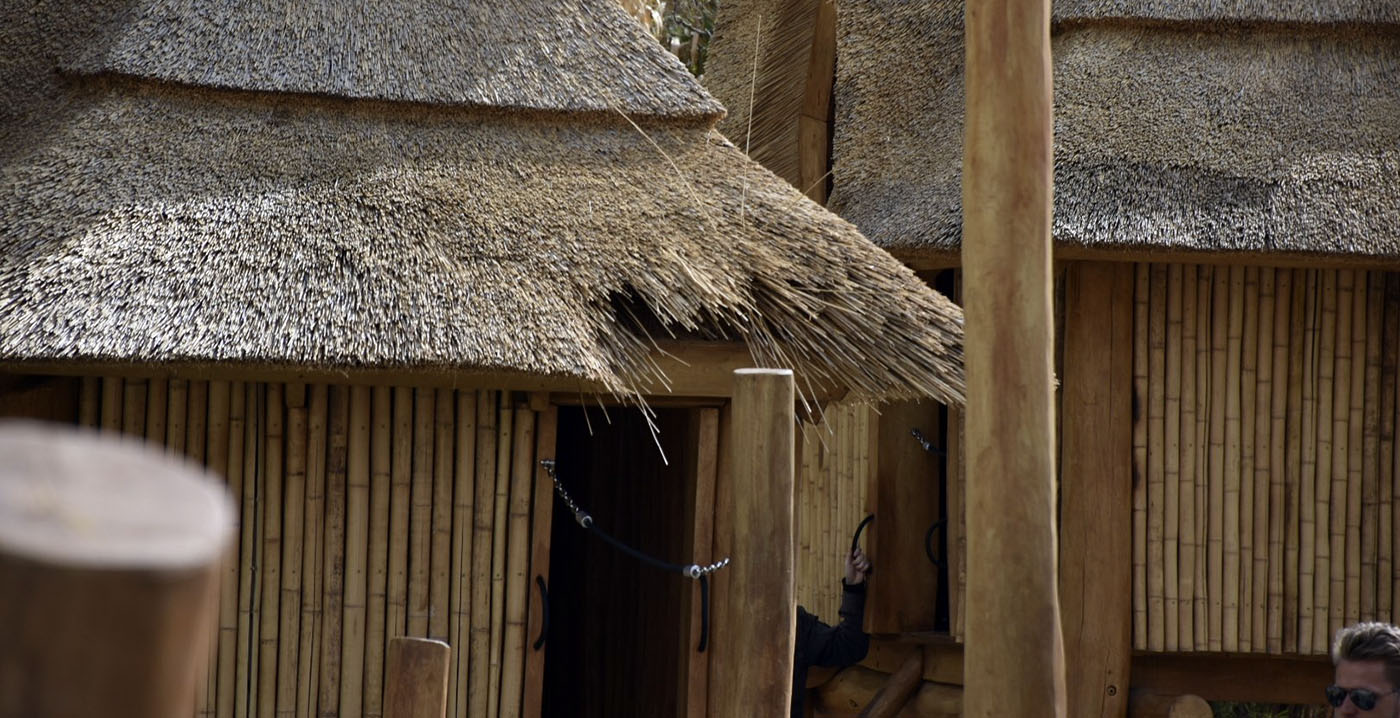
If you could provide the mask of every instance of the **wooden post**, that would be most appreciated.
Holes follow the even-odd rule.
[[[1131,406],[1134,268],[1127,263],[1072,263],[1066,276],[1065,374],[1062,387],[1063,435],[1060,565],[1060,597],[1064,616],[1066,663],[1078,667],[1067,679],[1069,715],[1089,717],[1125,715],[1132,644],[1131,566],[1133,477],[1130,449],[1132,442]],[[1192,504],[1192,496],[1183,494],[1183,503]]]
[[[195,705],[196,681],[205,675],[222,559],[232,537],[234,515],[227,491],[208,474],[134,443],[23,423],[6,423],[0,429],[0,553],[0,715],[6,718],[93,715],[126,717],[185,718]]]
[[[1048,1],[972,0],[966,9],[966,133],[964,146],[962,255],[965,286],[967,397],[966,419],[967,509],[966,717],[1066,715],[1064,665],[1057,592],[1052,387],[1052,334],[1050,225],[1052,156],[1052,103]]]
[[[447,680],[451,649],[446,643],[431,639],[396,637],[388,642],[385,704],[385,718],[441,718],[445,715],[447,698]]]
[[[717,504],[718,511],[732,514],[732,565],[723,571],[728,574],[727,593],[715,597],[731,606],[716,618],[725,620],[712,637],[712,671],[710,716],[786,716],[790,710],[795,620],[793,559],[794,395],[792,371],[776,369],[740,369],[735,372],[732,433],[732,479],[729,505]]]
[[[858,718],[890,718],[898,714],[921,684],[923,664],[923,651],[912,652],[902,665],[876,693],[860,713]]]

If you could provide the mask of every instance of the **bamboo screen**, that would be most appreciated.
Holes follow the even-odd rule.
[[[1134,332],[1134,643],[1137,650],[1326,653],[1333,631],[1352,621],[1400,616],[1400,582],[1394,574],[1399,504],[1394,499],[1397,473],[1395,444],[1400,275],[1381,272],[1152,264],[1137,267]]]
[[[796,591],[797,602],[810,612],[832,623],[836,620],[841,598],[841,580],[844,575],[844,559],[854,531],[866,514],[867,479],[871,468],[871,409],[866,405],[836,404],[825,407],[825,418],[820,424],[803,424],[799,476],[796,494],[796,526],[798,543]]]
[[[386,640],[399,634],[447,640],[454,648],[449,687],[449,716],[520,716],[525,662],[536,414],[496,392],[375,387],[84,378],[80,404],[80,423],[143,437],[202,463],[227,478],[229,489],[241,506],[238,544],[227,560],[207,680],[194,713],[218,718],[382,715]]]

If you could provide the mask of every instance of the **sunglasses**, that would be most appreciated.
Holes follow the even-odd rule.
[[[1329,685],[1325,691],[1327,701],[1333,707],[1341,707],[1349,695],[1352,702],[1359,710],[1370,710],[1374,708],[1381,697],[1398,691],[1379,694],[1369,689],[1363,688],[1346,689],[1336,685]]]

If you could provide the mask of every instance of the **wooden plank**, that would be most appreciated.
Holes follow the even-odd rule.
[[[743,608],[733,605],[718,618],[723,618],[724,655],[730,659],[715,666],[724,668],[723,679],[712,681],[711,712],[716,715],[785,715],[789,713],[794,639],[791,630],[774,632],[772,626],[794,627],[796,620],[792,578],[793,421],[791,416],[794,394],[791,371],[769,369],[737,370],[733,417],[734,480],[730,506],[717,505],[717,511],[733,513],[735,563],[723,571],[729,580],[727,601],[743,596]]]
[[[282,544],[277,662],[276,713],[280,718],[295,718],[297,691],[301,680],[312,680],[298,673],[299,662],[302,577],[307,446],[307,417],[306,390],[304,385],[287,385],[284,389],[284,404],[282,409],[285,413],[284,442],[285,452]]]
[[[299,650],[297,673],[300,677],[297,693],[296,717],[307,718],[316,715],[320,666],[319,654],[323,599],[326,503],[327,439],[329,388],[324,383],[310,386],[306,424],[307,439],[304,521],[304,549],[302,555],[302,595]]]
[[[471,589],[473,582],[471,567],[475,489],[474,481],[476,428],[476,392],[462,391],[455,394],[455,438],[456,450],[454,458],[452,578],[451,583],[451,618],[449,622],[450,644],[459,647],[453,654],[453,666],[448,699],[448,713],[453,716],[459,715],[459,705],[465,710],[471,666],[470,655],[466,649],[470,641]]]
[[[434,443],[435,395],[433,389],[415,388],[414,394],[413,456],[411,494],[411,511],[408,528],[409,550],[408,558],[407,613],[407,636],[428,637],[430,600],[432,507],[434,476]]]
[[[684,514],[689,528],[683,543],[685,554],[702,563],[712,562],[721,558],[713,554],[713,530],[715,514],[715,483],[718,467],[719,413],[718,409],[698,409],[690,413],[691,421],[687,445],[693,447],[687,467],[691,489],[686,497]],[[681,626],[680,637],[679,685],[683,688],[677,704],[677,718],[703,718],[708,714],[709,668],[708,655],[697,651],[702,642],[701,586],[697,581],[687,586],[683,596],[682,615],[686,617]],[[526,718],[538,718],[527,712]]]
[[[531,490],[536,478],[535,451],[535,432],[536,414],[526,406],[516,407],[513,436],[507,522],[506,582],[500,716],[504,718],[518,718],[522,713],[526,646],[526,621],[531,588],[530,565],[531,535]]]
[[[1062,385],[1063,430],[1059,574],[1066,663],[1077,668],[1066,676],[1069,715],[1088,717],[1125,715],[1132,641],[1131,547],[1133,500],[1131,393],[1133,361],[1134,281],[1132,265],[1105,263],[1071,263],[1066,276],[1065,372]]]
[[[342,676],[339,707],[342,716],[358,716],[363,714],[366,633],[367,557],[371,468],[372,400],[370,387],[356,386],[350,389],[349,424],[345,503],[345,549],[344,558],[340,669]]]
[[[492,546],[495,521],[494,502],[497,449],[498,392],[481,391],[477,393],[476,428],[475,502],[473,524],[471,604],[469,649],[473,668],[467,696],[468,716],[486,716],[491,689],[488,667],[490,640],[491,583],[487,579],[491,574]]]
[[[835,76],[836,56],[836,7],[834,2],[816,1],[811,54],[809,59],[802,110],[798,118],[798,188],[814,201],[822,205],[826,202],[826,178],[830,164],[831,100]]]
[[[873,562],[878,561],[881,573],[900,577],[898,582],[871,582],[866,599],[866,629],[873,633],[900,633],[934,630],[938,575],[925,554],[923,543],[926,529],[939,519],[940,466],[936,456],[925,450],[910,434],[916,428],[927,438],[941,435],[937,405],[926,401],[890,404],[882,407],[876,427],[878,459],[871,480],[875,493],[872,509],[879,526],[872,525],[864,540]],[[861,507],[851,500],[842,526],[852,531],[862,518],[852,517]],[[816,578],[834,585],[835,575]],[[849,548],[844,546],[836,557],[842,557]]]
[[[1316,705],[1320,702],[1318,688],[1332,681],[1333,671],[1330,661],[1320,657],[1304,657],[1197,654],[1193,655],[1139,654],[1132,659],[1133,690],[1168,695],[1191,693],[1210,701],[1277,703]]]
[[[1252,652],[1254,634],[1253,623],[1254,611],[1253,590],[1255,502],[1255,458],[1254,454],[1255,416],[1258,375],[1258,270],[1254,267],[1244,267],[1243,310],[1243,324],[1241,335],[1239,378],[1240,425],[1239,432],[1239,571],[1238,632],[1238,651]]]
[[[550,555],[554,500],[554,490],[549,474],[538,461],[552,460],[556,457],[558,412],[557,407],[547,406],[538,413],[535,454],[536,462],[533,468],[533,495],[531,512],[529,577],[529,606],[527,622],[527,640],[532,641],[525,658],[522,715],[526,718],[540,718],[542,709],[545,665],[548,638],[543,621],[545,609],[544,595],[536,584],[541,578],[547,582],[550,572]],[[538,643],[541,638],[547,639],[545,643]]]
[[[323,571],[323,596],[321,604],[320,663],[317,703],[317,712],[323,718],[338,718],[340,697],[345,570],[348,479],[351,389],[344,385],[331,385],[328,392],[328,431],[326,465]]]
[[[503,650],[504,646],[506,553],[508,534],[509,493],[511,462],[512,434],[516,412],[509,402],[509,397],[502,395],[500,402],[496,441],[496,454],[493,501],[493,531],[491,541],[489,651],[486,662],[490,689],[487,698],[487,715],[498,715],[501,702],[501,685]]]
[[[447,643],[429,639],[397,637],[388,643],[386,685],[385,718],[441,718],[445,713],[447,701],[447,682],[451,651]]]
[[[1150,275],[1148,265],[1136,265],[1134,299],[1134,384],[1133,451],[1134,463],[1133,508],[1134,526],[1133,551],[1134,647],[1139,650],[1148,649],[1148,490],[1148,438],[1147,403],[1149,380],[1149,345],[1148,332]]]
[[[389,638],[386,627],[387,621],[388,554],[392,483],[393,439],[393,396],[390,387],[373,387],[371,394],[371,427],[370,519],[369,536],[365,671],[363,704],[366,718],[381,718],[383,713],[384,661]]]
[[[454,392],[448,389],[438,389],[435,401],[435,428],[433,481],[431,515],[431,533],[428,636],[445,642],[449,639],[452,532],[454,448],[456,406]]]
[[[948,491],[949,511],[948,515],[949,549],[948,559],[950,628],[955,639],[961,642],[964,638],[966,594],[966,505],[963,413],[960,407],[948,406],[948,440],[946,459],[950,477],[947,487]]]

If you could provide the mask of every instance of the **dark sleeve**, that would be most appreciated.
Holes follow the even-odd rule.
[[[863,630],[863,611],[866,594],[865,584],[847,585],[843,583],[843,592],[839,624],[833,627],[821,622],[814,622],[808,637],[808,663],[817,666],[840,667],[857,663],[867,655],[870,637]]]

